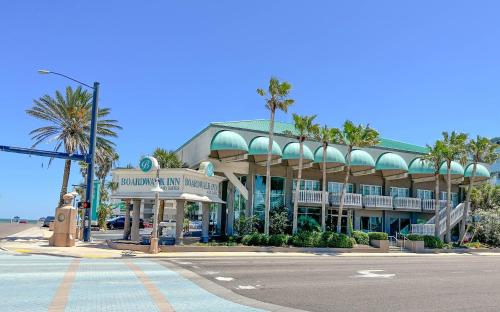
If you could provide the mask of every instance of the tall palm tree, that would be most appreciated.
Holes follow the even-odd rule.
[[[466,225],[472,190],[474,186],[474,182],[478,163],[483,163],[492,164],[497,160],[499,156],[496,150],[499,146],[488,139],[488,138],[477,135],[476,140],[472,139],[467,143],[466,148],[467,153],[468,157],[472,160],[473,167],[467,192],[466,197],[465,206],[463,212],[463,216],[460,228],[461,243],[465,237],[466,231]]]
[[[465,144],[467,139],[467,135],[463,133],[459,133],[452,131],[450,135],[447,131],[442,133],[443,137],[443,155],[447,168],[447,193],[446,216],[446,231],[445,242],[449,243],[451,240],[451,166],[453,161],[462,161],[466,153],[466,149]]]
[[[49,95],[45,95],[40,98],[35,100],[32,108],[25,110],[27,114],[41,120],[48,122],[48,125],[33,130],[29,133],[34,141],[33,148],[43,142],[49,142],[54,144],[53,151],[59,151],[62,147],[66,153],[72,154],[77,153],[86,154],[88,151],[90,136],[91,106],[92,94],[84,90],[80,86],[75,89],[67,87],[64,95],[59,91],[55,91],[55,98]],[[98,158],[112,152],[115,144],[106,138],[117,137],[116,130],[121,129],[116,120],[109,119],[105,119],[110,113],[110,108],[100,108],[98,114],[97,129],[96,152]],[[67,193],[67,189],[71,166],[71,161],[66,159],[65,164],[63,178],[58,206],[64,204],[63,195]]]
[[[95,173],[96,177],[100,180],[101,196],[100,200],[102,204],[102,202],[106,201],[108,196],[106,184],[106,178],[115,164],[119,160],[119,155],[115,152],[111,153],[107,153],[96,159],[97,168]]]
[[[336,133],[334,129],[330,129],[325,124],[322,128],[318,127],[314,135],[316,140],[320,141],[322,144],[322,190],[324,195],[327,190],[326,171],[327,173],[326,163],[327,151],[329,144],[334,142]],[[321,226],[322,231],[326,231],[326,201],[323,196],[322,198]]]
[[[153,155],[158,161],[160,168],[180,168],[184,167],[182,162],[174,152],[161,148],[160,149],[159,147],[154,150]]]
[[[342,129],[334,129],[336,141],[347,146],[346,163],[347,168],[346,169],[345,177],[341,192],[337,223],[337,233],[341,233],[341,216],[342,216],[347,185],[351,174],[351,154],[355,147],[361,148],[364,147],[370,147],[376,145],[380,142],[379,133],[374,129],[369,126],[359,125],[356,126],[353,122],[346,120],[343,125]]]
[[[433,168],[434,172],[435,180],[435,194],[434,198],[435,214],[435,236],[438,237],[440,236],[440,203],[439,199],[440,179],[440,168],[444,161],[443,151],[444,149],[443,142],[438,140],[433,146],[426,145],[429,150],[429,153],[421,157],[422,162],[427,162],[431,164]]]
[[[266,181],[265,204],[265,218],[264,230],[265,234],[269,234],[269,217],[270,207],[271,185],[271,170],[272,152],[274,129],[274,124],[276,109],[287,113],[289,107],[294,104],[294,100],[289,98],[289,94],[292,88],[291,84],[285,81],[281,83],[277,78],[273,77],[270,80],[267,93],[264,89],[257,89],[257,93],[261,96],[265,98],[266,108],[270,111],[269,134],[269,138],[267,159],[266,166]]]
[[[293,224],[292,229],[295,234],[297,231],[298,204],[299,196],[300,184],[302,175],[303,163],[303,148],[305,140],[317,131],[317,125],[313,123],[313,122],[317,115],[305,116],[301,116],[294,113],[293,116],[294,122],[297,138],[299,142],[299,161],[294,200],[293,215]]]

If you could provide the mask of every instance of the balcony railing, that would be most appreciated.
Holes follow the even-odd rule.
[[[393,199],[391,196],[371,195],[364,195],[363,198],[363,205],[364,207],[377,208],[392,208],[393,206]]]
[[[345,206],[352,207],[362,207],[362,195],[360,194],[350,193],[346,193],[343,201]],[[329,202],[331,205],[338,206],[340,205],[340,200],[341,194],[337,193],[329,193]]]
[[[423,212],[434,212],[435,210],[435,200],[433,199],[426,199],[422,200],[422,208]],[[446,200],[439,200],[440,206],[440,210],[446,207]]]
[[[410,210],[414,211],[416,210],[418,211],[422,209],[422,205],[421,200],[420,198],[398,197],[393,198],[394,208],[404,210]]]
[[[300,189],[299,194],[298,203],[322,204],[323,194],[324,192],[321,191],[305,190],[301,190]],[[297,191],[293,191],[292,198],[293,201],[295,198],[295,192]]]

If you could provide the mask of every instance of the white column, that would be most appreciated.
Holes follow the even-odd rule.
[[[206,243],[209,239],[209,229],[210,209],[210,203],[204,203],[206,202],[202,203],[202,232],[201,241]]]
[[[140,218],[143,219],[144,219],[144,211],[145,201],[146,200],[142,199],[140,205]]]
[[[179,245],[183,244],[183,228],[184,216],[185,200],[177,200],[176,203],[176,236],[175,245]]]
[[[139,241],[140,239],[139,228],[140,216],[140,212],[141,200],[135,199],[134,198],[133,203],[132,219],[131,236],[131,240],[134,241]]]

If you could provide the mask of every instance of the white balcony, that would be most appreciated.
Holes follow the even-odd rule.
[[[425,199],[423,200],[422,201],[422,208],[423,212],[435,213],[435,200],[433,199]],[[446,200],[439,200],[440,206],[440,210],[446,207]]]
[[[395,197],[393,200],[394,206],[397,210],[412,211],[420,211],[422,206],[421,199],[419,198],[399,197]]]
[[[363,206],[367,208],[393,209],[393,199],[391,196],[371,195],[364,195],[363,198]]]
[[[299,193],[298,199],[298,203],[307,204],[316,204],[321,205],[324,197],[326,201],[326,196],[322,196],[327,192],[308,190],[300,190]],[[295,200],[295,195],[296,191],[293,191],[292,198],[292,200]]]
[[[362,206],[362,195],[360,194],[350,193],[346,193],[343,202],[344,202],[344,206],[348,207],[357,208],[361,208]],[[335,206],[339,206],[340,204],[340,200],[341,194],[337,193],[329,193],[329,201],[331,205]]]

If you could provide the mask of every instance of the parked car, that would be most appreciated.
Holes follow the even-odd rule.
[[[110,229],[124,229],[125,222],[125,218],[124,216],[120,216],[118,217],[117,217],[107,220],[107,228]],[[140,219],[139,228],[143,229],[144,227],[144,220],[142,219]],[[132,224],[132,218],[130,218],[130,224]]]
[[[44,221],[42,227],[49,227],[50,222],[55,220],[55,217],[53,216],[47,216]]]
[[[22,218],[19,222],[19,224],[27,224],[28,223],[27,220],[23,219]]]

